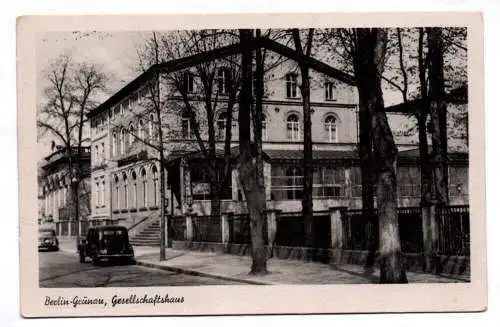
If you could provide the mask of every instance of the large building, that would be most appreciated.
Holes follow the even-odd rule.
[[[151,145],[157,136],[156,115],[150,104],[150,82],[160,74],[160,80],[169,81],[169,74],[152,67],[124,87],[88,115],[91,121],[91,219],[102,222],[120,223],[138,229],[148,226],[142,222],[159,218],[160,201],[158,152]],[[361,208],[361,178],[358,152],[357,91],[353,85],[311,70],[311,95],[314,174],[313,179],[313,211],[324,212],[333,207]],[[301,212],[302,186],[303,130],[302,126],[303,116],[300,87],[300,76],[293,61],[286,60],[266,73],[263,124],[262,128],[264,157],[265,189],[267,208],[292,213]],[[165,106],[162,110],[162,128],[166,145],[165,154],[169,162],[167,172],[167,213],[173,217],[183,217],[188,211],[200,216],[210,216],[210,186],[207,181],[204,165],[207,161],[196,140],[191,120],[182,109],[184,98],[169,82],[159,83],[159,95]],[[406,207],[418,206],[420,201],[420,182],[418,164],[417,136],[411,132],[414,122],[406,115],[390,112],[389,119],[400,153],[398,160],[398,187],[399,205]],[[217,108],[213,117],[218,155],[222,158],[229,96],[228,75],[233,72],[222,64],[216,73],[212,102]],[[468,204],[467,153],[450,154],[450,196],[452,204]],[[221,212],[235,215],[247,213],[236,167],[233,160],[232,173],[221,193]],[[196,110],[197,119],[207,121],[202,82],[192,67],[182,71],[186,80],[187,99]],[[238,153],[238,123],[237,108],[233,109],[231,151],[234,158]],[[200,136],[207,140],[208,130],[206,124],[200,124]]]
[[[38,189],[39,215],[38,220],[39,224],[50,223],[55,225],[58,235],[68,236],[75,235],[80,228],[75,222],[73,199],[71,192],[71,184],[74,180],[68,168],[68,156],[65,148],[59,146],[55,146],[50,154],[41,160],[38,165]],[[79,160],[79,164],[81,172],[81,180],[79,184],[79,220],[84,224],[91,214],[90,201],[90,149],[84,146],[82,155],[78,157],[76,147],[72,151],[72,160]]]

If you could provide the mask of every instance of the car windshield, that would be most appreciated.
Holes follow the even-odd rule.
[[[39,230],[39,235],[42,237],[48,237],[55,236],[55,231],[53,230],[47,229],[43,229],[45,230]]]
[[[127,238],[127,234],[126,230],[118,229],[111,229],[107,230],[103,230],[101,233],[102,233],[102,238],[105,239],[121,239],[126,240]]]

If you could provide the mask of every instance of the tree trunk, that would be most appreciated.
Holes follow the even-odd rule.
[[[395,173],[397,150],[387,119],[385,111],[381,86],[381,77],[383,70],[387,37],[386,30],[373,28],[374,29],[356,29],[357,42],[354,63],[355,75],[360,101],[360,110],[366,110],[371,117],[373,148],[373,165],[376,177],[376,190],[379,226],[380,278],[380,283],[403,283],[407,282],[402,262],[397,210],[396,174]]]
[[[310,91],[309,70],[307,66],[301,66],[301,74],[302,84],[301,88],[303,111],[303,142],[304,146],[303,153],[303,186],[302,209],[302,213],[304,218],[305,236],[305,247],[314,248],[314,239],[313,212],[312,186],[313,182],[313,160],[312,155],[311,118],[310,95]]]
[[[267,258],[263,235],[263,218],[264,213],[262,210],[265,204],[265,193],[260,191],[257,181],[256,163],[252,155],[250,128],[250,115],[252,103],[252,48],[248,46],[242,50],[242,78],[239,102],[239,111],[238,115],[239,123],[239,138],[240,152],[238,168],[241,182],[246,198],[250,221],[251,243],[252,264],[250,273],[261,275],[267,273]],[[240,38],[242,45],[250,44],[252,40],[252,31],[247,29],[240,29]]]
[[[429,75],[429,106],[432,130],[431,133],[432,143],[431,162],[433,166],[433,178],[437,203],[441,205],[447,205],[449,201],[448,194],[448,180],[447,147],[447,126],[446,107],[444,87],[443,56],[442,28],[427,28],[428,37]]]

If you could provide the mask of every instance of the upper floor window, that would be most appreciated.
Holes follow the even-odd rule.
[[[326,82],[325,85],[325,100],[335,100],[335,93],[334,84],[331,82]]]
[[[137,132],[139,139],[143,140],[144,136],[144,124],[142,119],[140,119],[138,123],[138,128]]]
[[[324,123],[325,129],[327,136],[327,140],[330,142],[336,142],[337,140],[337,122],[335,116],[331,115],[327,116]]]
[[[287,138],[293,141],[297,141],[300,140],[300,127],[299,118],[297,114],[290,114],[287,118]]]
[[[111,152],[113,157],[116,156],[117,146],[118,146],[117,139],[117,134],[115,131],[112,135],[112,148]]]
[[[154,129],[153,126],[154,120],[154,116],[151,114],[149,118],[148,127],[148,133],[149,139],[152,139],[153,137],[153,133]]]
[[[195,91],[194,75],[193,74],[189,72],[185,72],[184,75],[184,82],[185,88],[187,93],[194,93]]]
[[[106,159],[105,148],[105,144],[103,141],[101,144],[101,161],[104,161]]]
[[[217,121],[217,134],[219,139],[225,139],[226,127],[227,113],[225,112],[223,112],[219,114]]]
[[[124,154],[125,152],[125,140],[126,136],[125,129],[123,128],[121,129],[120,138],[120,154]]]
[[[188,114],[187,113],[183,113],[181,120],[182,130],[182,138],[186,139],[190,139],[192,135],[191,126],[191,121]]]
[[[129,137],[128,144],[130,145],[134,142],[135,138],[135,128],[132,123],[129,126]]]
[[[222,68],[218,71],[217,77],[217,81],[218,93],[221,94],[227,94],[229,90],[230,77],[230,73],[228,69]]]
[[[296,98],[298,97],[298,93],[297,91],[298,87],[297,80],[297,74],[292,73],[286,75],[286,94],[287,98]]]

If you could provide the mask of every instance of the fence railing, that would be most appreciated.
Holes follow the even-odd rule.
[[[240,215],[228,215],[228,242],[231,244],[251,244],[250,222],[248,214],[242,214]],[[263,229],[264,243],[267,244],[268,242],[267,223],[267,219],[264,219],[263,224]]]
[[[182,241],[186,240],[186,233],[185,235],[186,227],[186,218],[184,217],[173,217],[169,219],[171,220],[170,231],[171,234],[169,236],[171,240],[178,241]]]
[[[192,218],[193,228],[193,242],[222,242],[221,218],[217,216],[196,216]]]
[[[285,212],[280,214],[277,220],[276,239],[276,245],[281,246],[287,246],[306,247],[306,239],[305,224],[303,216],[301,212]],[[331,228],[330,217],[327,212],[316,212],[313,216],[313,222],[312,226],[314,247],[327,249],[331,247]]]
[[[438,219],[438,252],[443,253],[461,255],[470,255],[470,219],[469,206],[452,206],[450,207],[438,207],[436,211]]]
[[[449,206],[447,207],[437,207],[436,211],[438,234],[438,253],[449,255],[466,255],[470,254],[469,206]],[[375,244],[378,249],[378,218],[376,209],[372,214],[365,211],[359,210],[349,210],[344,212],[342,217],[343,239],[343,248],[350,250],[368,250],[371,244]],[[406,208],[398,208],[398,217],[399,233],[402,252],[407,253],[423,253],[423,236],[422,213],[420,207],[408,207]],[[374,243],[369,242],[374,239]]]

